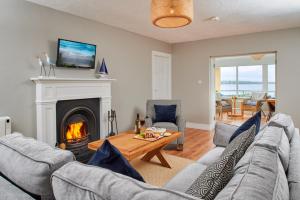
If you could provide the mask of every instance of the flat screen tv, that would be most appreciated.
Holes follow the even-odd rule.
[[[58,39],[57,57],[57,61],[56,65],[59,67],[76,68],[90,69],[94,69],[95,68],[96,46],[96,45],[85,43],[68,40],[62,39]]]

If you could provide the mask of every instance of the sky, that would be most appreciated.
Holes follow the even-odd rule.
[[[258,66],[240,66],[239,69],[239,80],[242,81],[249,81],[262,82],[262,66],[260,65],[256,65]],[[236,68],[234,67],[221,67],[221,81],[226,81],[230,80],[231,81],[235,81],[236,79]],[[269,65],[268,70],[268,76],[269,82],[275,82],[275,65]]]

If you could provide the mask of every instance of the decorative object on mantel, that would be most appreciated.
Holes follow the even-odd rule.
[[[42,61],[41,57],[37,56],[37,59],[41,70],[40,71],[40,77],[46,76],[46,70],[43,62]]]
[[[46,62],[49,67],[48,77],[52,76],[51,75],[51,72],[53,72],[53,77],[55,77],[55,66],[57,65],[51,62],[49,57],[47,53],[44,53],[44,57],[45,55]]]
[[[108,133],[108,137],[113,136],[117,134],[118,134],[118,129],[117,120],[116,111],[114,110],[110,110],[112,111],[108,111],[108,127],[109,131]],[[115,121],[116,131],[117,133],[114,132],[114,123]]]
[[[152,0],[151,7],[152,19],[152,23],[156,26],[162,28],[176,28],[180,27],[185,26],[191,23],[193,19],[193,0]]]
[[[106,78],[108,76],[108,72],[105,62],[104,58],[103,57],[102,62],[100,66],[100,61],[98,61],[98,64],[96,73],[96,77],[99,78]]]
[[[37,56],[38,62],[41,69],[40,73],[40,77],[55,77],[55,64],[53,63],[51,63],[50,59],[47,53],[43,52],[45,53],[42,54],[44,59],[43,59],[39,56]],[[46,67],[48,66],[49,68],[49,72],[47,73]],[[53,76],[51,76],[51,72],[53,72]]]

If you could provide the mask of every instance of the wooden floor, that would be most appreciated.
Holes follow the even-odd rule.
[[[165,150],[166,153],[177,156],[193,160],[197,160],[205,154],[214,147],[213,140],[213,132],[211,132],[203,130],[187,128],[185,132],[185,138],[184,147],[183,151],[171,150]]]
[[[212,130],[211,132],[204,130],[195,129],[187,128],[185,132],[185,138],[184,147],[183,151],[171,150],[165,150],[166,153],[177,156],[193,160],[197,160],[205,154],[210,150],[216,146],[213,143],[213,136],[214,132]],[[217,119],[217,122],[219,122],[236,125],[239,126],[252,116],[253,115],[247,113],[243,118],[233,118],[227,117],[225,113],[222,119]],[[266,118],[262,116],[262,124],[266,123]]]
[[[221,118],[222,117],[217,117],[217,122],[226,123],[226,124],[230,124],[238,126],[242,125],[244,122],[253,116],[251,112],[245,112],[244,117],[228,117],[226,113],[223,113],[223,117]],[[267,117],[264,115],[262,115],[261,122],[263,124],[265,124],[267,120]]]

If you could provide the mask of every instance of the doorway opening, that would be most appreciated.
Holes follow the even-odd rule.
[[[242,55],[229,56],[211,57],[211,87],[210,91],[211,111],[211,121],[218,121],[236,125],[240,125],[258,111],[262,111],[262,122],[266,122],[272,115],[275,111],[276,105],[276,83],[277,85],[276,76],[276,70],[277,66],[276,57],[276,52],[264,52],[260,53],[254,53]]]

